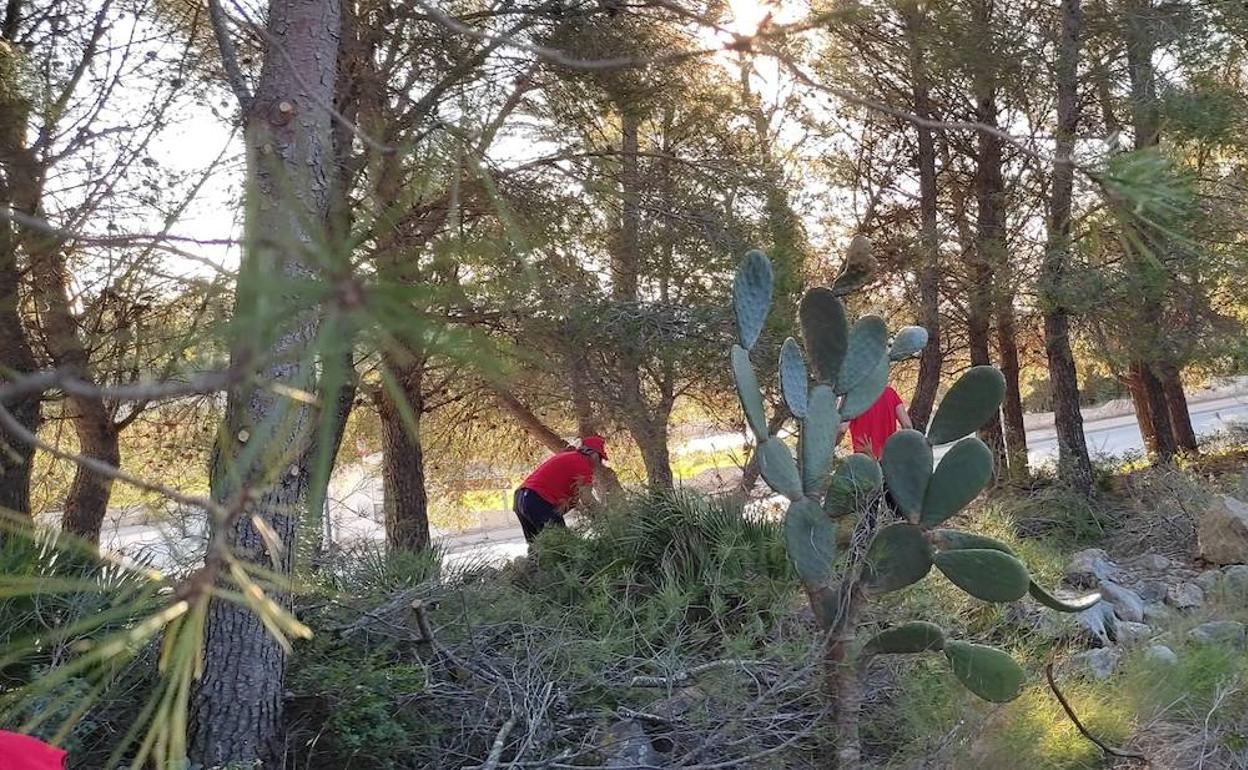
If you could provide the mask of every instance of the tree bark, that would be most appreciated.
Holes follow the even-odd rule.
[[[318,333],[321,314],[316,312],[290,313],[279,328],[258,328],[239,319],[260,318],[275,305],[299,301],[285,294],[284,281],[307,281],[316,274],[304,255],[326,242],[334,176],[331,117],[325,106],[333,103],[341,9],[338,0],[270,0],[265,35],[266,53],[255,96],[239,91],[245,118],[248,173],[246,239],[238,283],[231,362],[251,366],[262,355],[255,381],[228,393],[224,439],[212,463],[211,493],[225,508],[245,506],[226,535],[236,557],[288,574],[292,563],[297,522],[309,495],[308,443],[314,428],[315,410],[303,402],[274,393],[271,384],[315,392],[315,368],[308,360],[308,347]],[[233,602],[214,597],[207,615],[202,674],[192,694],[190,708],[190,761],[209,768],[234,762],[280,767],[283,759],[282,725],[285,655],[256,614]],[[286,546],[278,554],[268,553],[253,516],[263,521]],[[229,39],[217,39],[227,60],[234,54]],[[271,598],[282,605],[288,599],[277,591]]]
[[[976,365],[990,365],[989,338],[996,286],[993,266],[1001,262],[1001,252],[1004,248],[1001,215],[1004,187],[1001,175],[1002,143],[999,137],[989,131],[980,131],[978,137],[975,189],[977,210],[968,321],[971,364]],[[982,125],[995,128],[998,122],[996,71],[986,57],[979,57],[973,72],[976,121]],[[986,49],[991,50],[993,0],[979,0],[973,7],[973,23]],[[998,473],[1004,466],[1005,455],[1000,416],[995,414],[979,432],[997,459]]]
[[[93,383],[88,352],[79,336],[78,323],[71,309],[68,271],[60,239],[29,230],[26,241],[33,294],[41,333],[52,363],[58,368],[70,372],[86,383]],[[62,529],[94,543],[98,543],[112,488],[112,478],[94,472],[81,465],[75,465],[73,480],[63,504]],[[67,396],[68,413],[78,439],[79,454],[118,467],[120,460],[118,434],[111,412],[101,397],[87,395]]]
[[[36,370],[37,365],[27,332],[19,311],[19,293],[20,271],[17,254],[16,231],[8,220],[0,222],[0,364],[3,368],[0,381],[7,381],[9,376],[21,376]],[[30,491],[34,446],[0,429],[0,510],[31,516]],[[3,404],[30,433],[37,433],[41,422],[40,398],[38,394]],[[0,165],[7,165],[7,154],[4,150],[15,131],[20,131],[25,124],[12,125],[6,121],[13,111],[5,101],[10,88],[0,80],[0,134],[4,143],[0,150]],[[0,205],[15,208],[4,180],[0,175]]]
[[[1159,376],[1165,395],[1167,410],[1177,450],[1187,453],[1195,453],[1199,451],[1198,443],[1191,420],[1190,412],[1180,376],[1180,369],[1172,363],[1164,363],[1159,368]]]
[[[932,130],[920,123],[916,127],[918,147],[917,162],[919,175],[920,231],[921,265],[919,271],[920,308],[917,321],[928,331],[928,343],[920,355],[916,389],[908,410],[915,428],[924,432],[931,415],[939,387],[943,361],[939,305],[939,284],[940,276],[938,218],[938,199],[935,144]],[[906,29],[909,39],[910,67],[915,115],[922,119],[930,119],[932,111],[925,48],[920,37],[923,27],[923,20],[916,9],[905,13]]]
[[[380,389],[377,400],[382,433],[384,508],[386,541],[389,549],[413,551],[426,549],[430,543],[427,497],[423,454],[419,429],[424,408],[422,387],[423,383],[424,361],[415,361],[404,364],[391,362],[388,366],[407,404],[398,403],[389,389]]]
[[[1004,435],[1009,476],[1013,481],[1024,481],[1029,475],[1027,446],[1020,383],[1020,364],[1016,338],[1014,310],[1011,296],[1002,295],[998,297],[996,325],[997,341],[1001,363],[1000,368],[1006,382],[1006,390],[1002,408]]]
[[[1062,18],[1057,66],[1057,105],[1056,158],[1053,169],[1047,244],[1042,270],[1041,295],[1045,307],[1044,322],[1046,356],[1049,368],[1059,455],[1059,479],[1084,496],[1092,493],[1093,476],[1079,401],[1077,371],[1070,342],[1069,313],[1066,306],[1064,284],[1070,263],[1071,223],[1074,170],[1072,155],[1080,116],[1078,96],[1078,66],[1082,28],[1081,0],[1062,0]]]

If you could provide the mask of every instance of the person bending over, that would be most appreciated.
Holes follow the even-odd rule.
[[[595,470],[599,462],[608,460],[603,437],[592,435],[581,439],[580,446],[556,453],[539,465],[524,481],[514,494],[514,511],[520,523],[527,542],[532,542],[542,529],[551,524],[565,527],[564,514],[581,502],[583,496],[591,493]]]

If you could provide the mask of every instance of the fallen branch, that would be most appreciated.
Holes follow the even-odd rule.
[[[670,676],[648,676],[640,675],[634,676],[630,682],[630,687],[666,687],[682,685],[693,679],[698,675],[706,671],[722,667],[736,667],[745,668],[753,666],[763,666],[770,665],[765,661],[757,661],[731,659],[727,660],[714,661],[693,667],[687,670],[678,672]]]
[[[1106,754],[1121,758],[1139,759],[1147,764],[1151,764],[1146,756],[1141,753],[1126,751],[1109,746],[1095,736],[1084,726],[1063,694],[1058,688],[1053,673],[1053,662],[1048,662],[1045,667],[1046,678],[1051,689],[1065,712],[1071,721],[1083,736],[1096,745]]]
[[[496,735],[490,752],[485,763],[481,766],[481,770],[495,770],[500,761],[507,737],[516,724],[516,718],[514,715],[507,720]]]

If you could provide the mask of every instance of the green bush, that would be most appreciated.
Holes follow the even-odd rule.
[[[791,609],[796,593],[795,579],[784,548],[782,531],[777,523],[745,514],[739,503],[707,499],[687,492],[629,497],[600,514],[581,533],[552,528],[544,531],[531,550],[531,566],[519,576],[523,588],[565,609],[590,632],[615,635],[629,630],[620,628],[621,619],[627,620],[637,641],[650,645],[675,643],[705,644],[742,634],[758,639]]]

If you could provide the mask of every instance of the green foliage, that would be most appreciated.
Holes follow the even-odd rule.
[[[808,402],[809,375],[799,346],[794,338],[787,337],[781,347],[779,370],[782,394],[789,409],[796,418],[805,418]]]
[[[803,495],[803,483],[796,462],[790,449],[780,438],[773,437],[759,445],[758,452],[760,473],[766,482],[776,491],[792,500],[799,500]]]
[[[864,651],[872,653],[889,654],[915,653],[942,650],[946,641],[944,632],[938,625],[924,621],[911,621],[882,632],[871,638],[864,647]]]
[[[807,351],[819,382],[834,384],[847,351],[849,327],[843,303],[829,289],[817,287],[805,293],[799,305],[799,316]]]
[[[866,557],[862,584],[870,592],[880,594],[898,590],[914,583],[926,576],[932,565],[930,548],[920,529],[912,524],[898,523],[883,528],[873,540]]]
[[[751,429],[759,442],[767,441],[768,436],[767,419],[762,395],[747,349],[735,345],[731,352],[731,369],[739,398]]]
[[[856,511],[865,509],[878,494],[882,486],[883,481],[881,468],[871,455],[863,453],[854,453],[845,458],[836,469],[831,480],[824,502],[824,511],[835,517],[848,515]]]
[[[827,487],[838,429],[841,421],[836,404],[836,396],[831,387],[823,384],[814,387],[810,392],[808,413],[802,422],[799,445],[803,489],[806,494],[817,496]]]
[[[960,641],[947,641],[944,647],[944,652],[952,667],[954,675],[972,692],[985,700],[996,703],[1003,703],[1014,699],[1019,693],[1025,677],[1025,672],[1010,656],[994,648]]]
[[[966,436],[986,423],[998,410],[1005,394],[1005,380],[1000,371],[993,366],[975,366],[964,373],[946,393],[935,413],[928,430],[928,440],[933,444],[944,444]]]
[[[800,577],[806,584],[818,586],[825,584],[832,574],[832,569],[836,553],[836,526],[827,516],[816,502],[808,497],[791,503],[785,518],[785,540],[789,555]]]
[[[932,445],[961,439],[981,426],[998,410],[1004,394],[1004,376],[993,367],[973,367],[954,384],[938,407],[927,436],[910,429],[892,434],[883,449],[882,464],[857,454],[838,469],[832,469],[833,437],[840,419],[853,419],[874,403],[887,383],[890,361],[912,356],[926,344],[926,332],[915,327],[902,331],[890,349],[884,320],[868,315],[849,328],[840,295],[863,283],[862,268],[869,260],[865,239],[854,239],[843,278],[833,289],[815,288],[806,292],[799,305],[799,319],[818,384],[811,390],[801,352],[792,338],[786,340],[780,353],[780,379],[787,404],[802,420],[796,461],[785,443],[754,429],[760,440],[757,453],[761,475],[773,489],[792,500],[785,521],[787,549],[824,625],[834,627],[845,622],[842,604],[855,602],[852,562],[841,582],[833,585],[837,529],[829,517],[869,512],[879,504],[881,478],[909,523],[893,523],[874,533],[861,565],[860,584],[866,596],[888,594],[918,582],[929,573],[934,562],[958,588],[989,602],[1009,602],[1024,596],[1031,583],[1026,567],[1004,547],[968,548],[975,536],[925,531],[951,518],[977,497],[993,476],[993,454],[979,438],[966,438],[950,449],[934,473]],[[1005,653],[960,642],[944,648],[958,678],[981,698],[1001,702],[1017,696],[1023,672]],[[884,633],[868,643],[868,651],[919,651],[939,648],[944,635],[938,627],[917,622]],[[733,346],[732,363],[738,390],[751,426],[762,419],[761,395],[744,347]],[[737,300],[738,327],[742,340],[752,344],[765,321]],[[761,272],[751,254],[734,284],[736,296]],[[929,539],[962,545],[933,553]]]
[[[928,342],[929,335],[927,330],[920,326],[904,326],[894,336],[893,340],[888,352],[889,359],[893,361],[902,361],[921,352]]]
[[[993,469],[993,456],[991,450],[977,437],[971,436],[960,440],[950,448],[934,471],[928,484],[923,498],[921,522],[927,528],[937,526],[956,514],[976,498],[992,479]]]
[[[939,552],[932,558],[936,566],[949,580],[976,598],[991,602],[1010,602],[1020,598],[1027,593],[1030,579],[1024,565],[1014,557],[999,550],[991,549],[965,549]]]
[[[884,481],[902,513],[915,517],[919,516],[932,472],[933,455],[931,447],[920,432],[908,429],[895,432],[886,442],[881,460]]]
[[[753,347],[762,331],[771,304],[774,278],[770,260],[760,251],[750,250],[745,256],[738,268],[733,287],[733,298],[741,347],[748,349]]]

